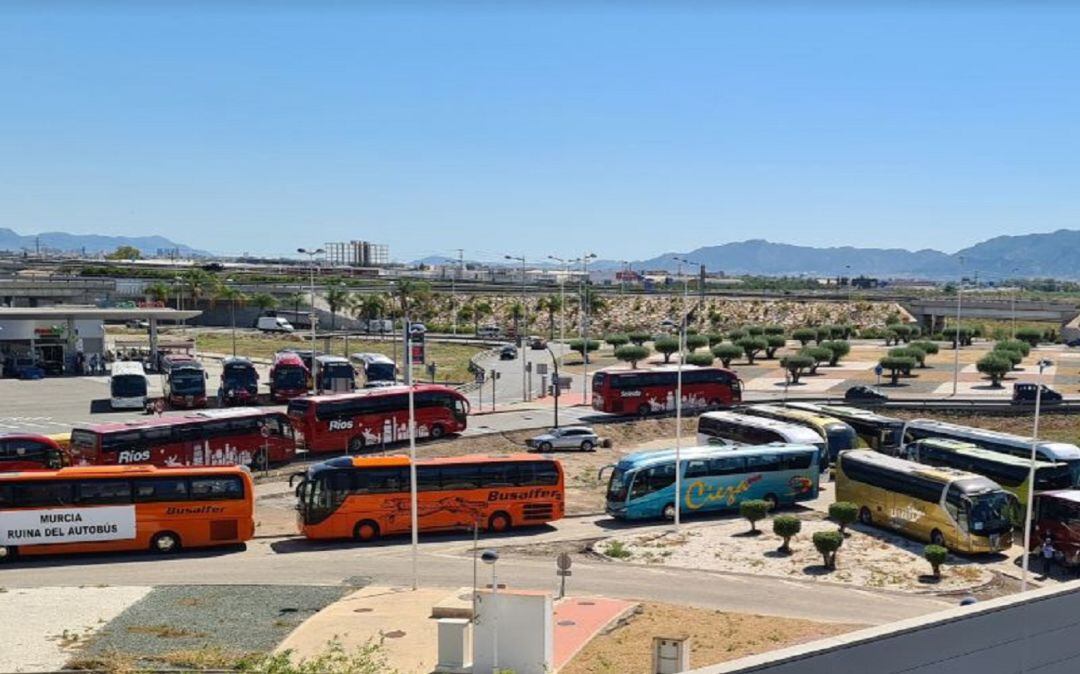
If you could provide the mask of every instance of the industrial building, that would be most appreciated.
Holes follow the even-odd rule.
[[[354,241],[326,243],[324,247],[327,262],[333,266],[372,267],[389,265],[389,250],[387,245],[358,240]]]

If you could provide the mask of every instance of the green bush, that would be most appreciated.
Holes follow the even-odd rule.
[[[625,559],[631,557],[632,553],[620,540],[611,540],[606,546],[603,552],[606,556],[616,559]]]
[[[703,351],[705,352],[687,354],[685,358],[685,363],[691,365],[702,367],[708,367],[712,365],[715,357],[710,351]]]
[[[886,370],[890,370],[891,383],[895,386],[899,384],[898,380],[901,373],[910,373],[912,369],[916,366],[916,361],[910,357],[899,357],[887,356],[880,359],[879,364]]]
[[[853,523],[857,520],[859,509],[857,505],[853,503],[844,501],[838,501],[830,504],[828,511],[830,519],[838,523],[840,528],[839,530],[841,534],[846,534],[846,527]]]
[[[934,341],[926,340],[920,340],[918,341],[914,341],[909,345],[914,348],[918,348],[928,355],[933,355],[939,353],[939,346]]]
[[[816,362],[812,357],[802,354],[795,354],[786,356],[782,358],[780,363],[783,368],[788,371],[792,384],[798,384],[801,376],[806,372],[816,366]]]
[[[909,342],[911,338],[913,330],[912,326],[902,323],[891,326],[891,330],[896,334],[899,339],[905,343]]]
[[[571,339],[568,343],[570,350],[583,355],[586,348],[589,353],[594,352],[600,348],[600,341],[589,339],[586,345],[582,339]]]
[[[770,505],[767,501],[758,499],[742,500],[739,505],[739,510],[740,516],[749,521],[751,528],[751,532],[757,532],[756,523],[760,520],[764,519],[768,514]]]
[[[616,334],[611,334],[604,337],[604,341],[609,345],[616,349],[629,343],[630,339],[628,335],[620,333],[614,333]]]
[[[1013,367],[1017,366],[1022,362],[1023,358],[1022,354],[1018,351],[1010,349],[994,349],[991,353],[1008,359]]]
[[[877,327],[869,327],[861,330],[858,336],[862,339],[884,339],[885,331]]]
[[[736,343],[740,340],[748,336],[748,333],[743,329],[734,329],[727,332],[727,339],[731,341],[732,343]]]
[[[725,368],[730,366],[731,361],[743,354],[743,349],[736,344],[722,343],[712,347],[711,352],[717,357]]]
[[[801,349],[798,354],[807,356],[813,359],[814,363],[810,369],[809,375],[817,374],[817,368],[823,363],[827,363],[832,357],[832,352],[828,349],[821,346],[809,346]]]
[[[790,554],[790,540],[801,531],[801,520],[794,516],[790,515],[778,515],[773,520],[773,533],[782,538],[783,542],[779,549],[783,554]]]
[[[782,348],[786,345],[786,339],[781,335],[769,335],[765,337],[766,342],[765,359],[771,359],[775,358],[776,351]]]
[[[801,345],[805,347],[810,341],[816,340],[817,332],[815,328],[804,327],[793,330],[791,334],[792,338],[799,341]]]
[[[708,345],[708,336],[697,334],[687,334],[685,340],[686,347],[690,353],[694,353],[697,349],[705,347]]]
[[[1042,340],[1044,335],[1043,331],[1036,328],[1025,327],[1016,329],[1015,338],[1026,343],[1033,347],[1037,346]]]
[[[764,327],[759,325],[750,325],[745,328],[748,336],[755,337],[762,336],[764,333]]]
[[[747,359],[749,365],[754,365],[755,356],[763,350],[767,348],[768,344],[763,337],[746,337],[737,341],[737,345],[742,349],[744,354]]]
[[[1016,339],[1005,339],[994,344],[993,351],[1006,350],[1011,350],[1020,353],[1023,357],[1027,357],[1030,353],[1031,349],[1031,345],[1024,341]]]
[[[999,387],[1001,379],[1012,369],[1013,363],[1006,353],[1016,353],[1006,351],[1004,352],[991,352],[979,360],[976,364],[977,370],[981,373],[990,376],[992,387]]]
[[[888,351],[888,356],[896,358],[911,358],[917,363],[919,367],[924,367],[925,363],[926,353],[913,345],[909,344],[908,346],[893,348]]]
[[[641,346],[652,339],[652,335],[650,333],[642,331],[633,331],[628,336],[630,342],[637,346]]]
[[[666,336],[658,336],[654,341],[653,345],[655,350],[663,355],[665,363],[669,363],[671,355],[679,351],[679,340],[674,337]]]
[[[785,328],[781,325],[771,324],[764,326],[764,334],[768,336],[769,335],[781,335],[781,336],[785,334]]]
[[[820,347],[830,350],[831,355],[828,362],[830,366],[836,366],[842,358],[850,353],[851,349],[849,342],[841,340],[832,340],[821,343]]]
[[[924,547],[924,557],[931,565],[934,578],[941,578],[940,569],[947,559],[948,551],[945,547],[933,544]]]
[[[718,333],[706,333],[709,349],[723,342],[724,338],[722,334]]]
[[[651,351],[648,347],[629,344],[617,347],[614,352],[615,358],[621,361],[629,363],[632,368],[637,368],[638,362],[645,359],[650,355]]]
[[[814,533],[812,539],[815,547],[822,556],[824,565],[826,569],[833,570],[836,568],[836,561],[837,553],[843,542],[843,535],[838,531],[820,531]]]

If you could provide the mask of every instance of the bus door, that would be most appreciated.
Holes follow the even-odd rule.
[[[675,481],[675,468],[674,463],[655,466],[637,471],[630,489],[628,509],[637,517],[662,517],[665,506],[674,502],[675,495],[670,490]]]

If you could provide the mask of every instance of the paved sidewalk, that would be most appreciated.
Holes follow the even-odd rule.
[[[554,667],[556,671],[563,667],[595,637],[603,630],[617,620],[633,611],[637,603],[623,600],[597,597],[566,598],[555,604],[553,622]]]

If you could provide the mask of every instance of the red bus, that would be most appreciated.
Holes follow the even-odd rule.
[[[648,370],[613,370],[596,372],[592,382],[593,393],[592,407],[598,411],[616,414],[635,414],[646,416],[653,413],[674,411],[677,380],[677,371],[673,366]],[[730,407],[741,402],[742,384],[735,372],[722,368],[684,366],[682,372],[683,410]]]
[[[0,472],[58,469],[67,463],[64,451],[56,440],[47,436],[31,434],[12,434],[0,436]]]
[[[297,442],[313,453],[350,451],[359,452],[368,446],[408,439],[408,386],[393,386],[359,391],[353,393],[296,398],[288,403],[288,415],[297,433]],[[462,431],[467,427],[468,400],[454,389],[439,385],[414,385],[414,397],[417,437],[439,438],[447,434]]]
[[[516,526],[534,526],[561,519],[564,513],[564,474],[559,462],[529,454],[500,456],[465,456],[417,460],[418,524],[421,531],[458,530],[475,526],[500,533]],[[384,535],[408,532],[411,527],[409,458],[405,456],[382,457],[340,457],[309,467],[297,489],[300,532],[309,539],[346,538],[368,541]]]
[[[233,408],[224,410],[206,410],[183,415],[172,415],[127,422],[116,422],[78,427],[72,430],[70,451],[72,464],[79,465],[122,464],[149,464],[166,467],[220,465],[248,465],[261,470],[273,463],[290,461],[294,458],[296,446],[288,419],[283,413],[253,408]]]
[[[297,352],[283,351],[276,354],[269,373],[269,388],[271,400],[275,402],[286,402],[294,398],[304,395],[308,392],[310,375],[309,370]]]

